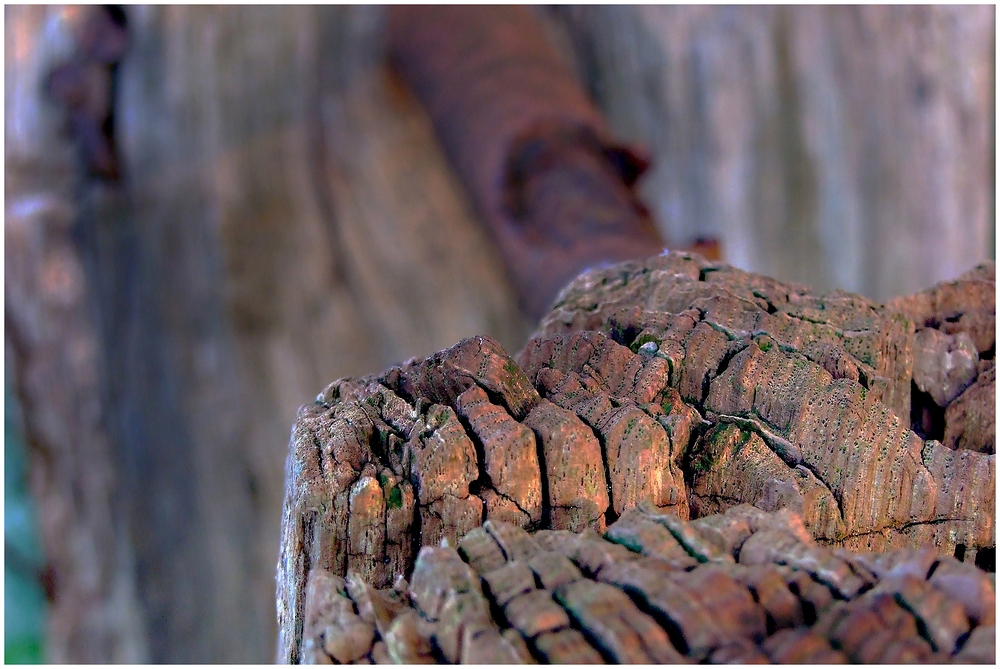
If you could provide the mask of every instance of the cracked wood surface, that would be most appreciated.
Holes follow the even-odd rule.
[[[101,588],[48,637],[52,648],[75,646],[72,658],[260,662],[273,656],[273,576],[284,476],[285,441],[297,408],[330,379],[379,369],[411,355],[424,355],[474,333],[488,333],[513,351],[527,332],[499,264],[418,103],[382,67],[380,8],[125,7],[132,41],[115,86],[115,130],[126,190],[60,188],[79,175],[55,108],[44,99],[44,77],[66,54],[66,32],[51,21],[63,9],[10,6],[7,16],[7,234],[54,211],[91,238],[77,252],[100,313],[93,324],[108,375],[95,386],[87,375],[58,374],[26,409],[70,425],[82,405],[57,398],[105,396],[112,451],[50,461],[65,471],[65,482],[40,491],[59,509],[74,509],[72,495],[104,500],[110,479],[73,464],[86,461],[97,472],[115,471],[110,525],[117,537],[100,568]],[[992,8],[766,8],[584,8],[572,33],[597,46],[585,72],[618,137],[648,141],[661,168],[642,187],[668,238],[721,235],[725,252],[742,265],[783,273],[802,266],[815,278],[823,265],[838,270],[828,281],[868,294],[893,295],[953,274],[991,247],[987,176],[994,30]],[[822,173],[818,221],[789,199],[795,192],[774,179],[804,174],[784,157],[786,130],[801,137]],[[67,550],[56,590],[92,588],[91,551]],[[866,134],[815,146],[809,137],[843,138],[836,100],[845,102],[851,118],[879,118]],[[109,650],[106,633],[90,633],[103,619],[127,622],[125,653]],[[33,317],[39,292],[7,292],[8,309]],[[43,535],[52,556],[69,536],[61,522]],[[838,175],[851,175],[863,199],[838,197]],[[645,127],[636,135],[619,110],[636,102]],[[789,107],[793,91],[834,106]],[[858,229],[857,211],[875,212],[863,236],[837,232]],[[850,59],[827,59],[811,34]],[[892,178],[870,189],[870,166]],[[775,70],[778,54],[807,67]],[[934,158],[957,140],[961,150],[942,163]],[[688,102],[704,98],[717,113],[703,114]],[[818,134],[797,132],[786,120],[796,117],[800,128],[826,127]],[[789,31],[777,33],[774,19],[787,10]],[[824,203],[863,202],[847,212]],[[915,90],[930,104],[907,106]],[[83,448],[81,440],[60,440],[60,448]],[[662,118],[683,131],[661,134]],[[831,89],[800,86],[817,81],[837,84]],[[85,524],[73,524],[72,536],[89,532]],[[756,109],[754,120],[729,114]],[[638,20],[621,21],[608,13],[623,12]],[[827,260],[816,263],[819,237]],[[56,360],[36,347],[44,366]],[[772,47],[790,38],[787,54]],[[928,406],[931,427],[942,419]],[[733,94],[753,105],[731,105]]]
[[[401,576],[390,587],[373,588],[357,572],[349,571],[346,579],[318,566],[309,573],[300,644],[290,659],[308,663],[694,663],[942,663],[992,663],[995,657],[995,591],[989,576],[974,567],[929,550],[899,549],[884,553],[852,553],[819,545],[807,536],[800,517],[788,511],[766,512],[746,504],[694,521],[682,521],[645,502],[626,511],[602,537],[592,531],[542,530],[532,534],[514,525],[490,520],[460,538],[456,545],[426,546],[419,551],[409,582]]]
[[[472,337],[423,360],[412,360],[376,376],[335,381],[298,413],[290,450],[278,579],[279,659],[302,661],[309,575],[319,569],[341,578],[353,573],[379,590],[415,573],[424,546],[458,546],[474,569],[489,571],[502,567],[502,555],[473,539],[481,524],[533,531],[595,532],[630,548],[658,545],[662,558],[681,571],[701,562],[732,563],[735,531],[742,564],[779,564],[811,574],[798,586],[812,592],[817,611],[831,602],[809,579],[818,580],[845,602],[868,590],[872,582],[829,557],[918,548],[987,566],[995,552],[995,458],[992,444],[972,443],[993,428],[988,409],[973,410],[990,384],[994,347],[973,327],[940,333],[940,323],[960,324],[965,314],[987,309],[992,266],[973,271],[983,290],[955,293],[944,319],[906,305],[881,305],[849,293],[820,294],[686,254],[667,253],[588,272],[566,287],[530,342],[514,358],[490,337]],[[665,661],[665,651],[622,639],[647,623],[614,611],[621,592],[588,585],[571,588],[560,577],[551,594],[607,661]],[[838,657],[827,636],[801,630],[762,640],[752,634],[697,645],[699,658],[787,661]],[[909,419],[923,419],[913,374],[918,367],[928,371],[926,383],[952,387],[951,429],[969,437],[948,445],[918,436]],[[978,340],[979,379],[957,396],[940,350],[917,345],[932,333]],[[777,511],[797,520],[782,536],[761,532],[747,540],[753,521],[718,520],[735,507],[752,515]],[[419,636],[431,619],[421,605],[419,617],[398,633]],[[495,657],[515,662],[521,647],[496,640]],[[956,651],[956,639],[928,642],[934,653]],[[581,639],[543,642],[556,656]],[[522,536],[515,551],[531,556],[533,541]],[[634,526],[636,508],[659,525]],[[453,638],[444,659],[462,657]],[[533,657],[551,657],[529,643]],[[611,584],[633,595],[625,580]]]

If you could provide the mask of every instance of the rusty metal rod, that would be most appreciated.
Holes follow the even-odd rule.
[[[637,151],[613,141],[603,118],[551,44],[537,15],[525,7],[449,6],[395,6],[389,10],[389,50],[396,67],[428,111],[446,152],[498,245],[525,312],[540,317],[563,285],[588,266],[656,254],[664,245],[632,185],[649,164]]]

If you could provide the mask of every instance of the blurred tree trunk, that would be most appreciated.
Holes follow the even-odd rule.
[[[74,10],[35,6],[5,8],[5,346],[22,408],[29,459],[29,485],[37,508],[46,566],[41,570],[52,600],[49,610],[47,647],[44,654],[47,662],[132,663],[147,661],[143,615],[133,571],[134,550],[129,537],[121,491],[122,481],[114,454],[113,425],[101,344],[102,324],[95,311],[94,294],[88,290],[86,255],[80,244],[81,184],[72,146],[63,129],[59,111],[41,96],[43,79],[54,61],[67,57],[73,48],[69,27],[76,19]]]
[[[124,181],[116,185],[80,179],[57,109],[42,98],[42,79],[68,47],[55,9],[7,8],[5,289],[8,344],[15,346],[46,551],[58,575],[49,642],[52,661],[265,662],[275,657],[274,579],[289,428],[297,410],[337,376],[364,374],[450,345],[467,335],[488,334],[515,351],[528,333],[494,250],[444,158],[425,114],[382,64],[381,9],[373,7],[129,7],[131,47],[119,69],[115,101],[116,136]],[[567,28],[582,73],[624,139],[647,141],[659,165],[644,187],[669,239],[685,240],[700,232],[723,237],[728,258],[757,271],[884,296],[916,289],[975,264],[992,238],[992,8],[585,8],[558,9],[553,26]]]
[[[129,418],[125,438],[134,506],[132,525],[139,547],[139,586],[149,615],[152,656],[156,660],[260,662],[272,658],[275,639],[274,578],[288,433],[296,411],[334,377],[367,372],[440,347],[475,332],[492,331],[517,344],[525,333],[494,253],[470,216],[420,109],[381,70],[378,10],[331,8],[136,8],[131,12],[133,48],[123,66],[119,104],[127,198],[94,202],[94,221],[118,220],[118,233],[135,239],[135,261],[120,249],[108,248],[103,265],[124,272],[101,293],[104,305],[112,306],[122,285],[137,286],[134,308],[119,314],[111,330],[136,332],[133,349],[108,351],[121,362],[113,376],[123,384],[117,410]]]
[[[487,331],[515,349],[528,333],[494,252],[438,148],[427,116],[382,66],[379,8],[249,8],[135,7],[128,10],[132,46],[120,68],[115,111],[123,183],[116,185],[90,180],[78,189],[62,189],[62,226],[77,231],[68,253],[78,269],[75,310],[94,300],[93,338],[103,333],[103,346],[88,349],[106,369],[101,389],[89,378],[69,377],[65,393],[105,392],[115,452],[87,451],[67,437],[61,447],[96,470],[114,468],[120,508],[105,505],[99,515],[131,539],[136,564],[126,574],[141,603],[149,659],[156,662],[266,662],[275,656],[274,578],[289,429],[297,410],[336,377],[367,372],[442,348],[465,336]],[[27,140],[52,144],[60,129],[58,110],[40,96],[46,68],[58,61],[44,49],[51,32],[42,22],[18,21],[9,23],[39,61],[12,96],[46,110],[48,124],[22,131]],[[19,247],[8,222],[8,268],[38,271],[42,259]],[[62,473],[89,494],[108,496],[109,485],[92,481],[86,472],[69,467]],[[96,645],[92,654],[71,646],[64,660],[111,661],[119,656]],[[72,414],[72,409],[30,394],[28,411]],[[63,342],[88,334],[83,316],[63,324]],[[73,553],[59,532],[45,532],[50,555]],[[77,182],[70,148],[63,138],[63,181]],[[15,296],[23,309],[46,296],[31,286]],[[26,112],[8,115],[8,128],[31,121]],[[47,353],[27,351],[24,374]],[[53,624],[49,643],[59,647],[66,632]],[[105,571],[120,568],[108,553],[101,564]],[[45,490],[40,501],[43,515],[52,509]],[[72,584],[59,581],[56,602]],[[66,486],[57,502],[71,505]],[[75,611],[79,626],[90,612]]]
[[[616,131],[628,140],[645,143],[655,155],[654,170],[644,179],[644,193],[668,240],[683,242],[700,234],[720,237],[726,259],[743,268],[823,288],[843,288],[881,299],[918,291],[995,255],[994,76],[995,8],[990,6],[738,7],[706,6],[564,7],[549,13],[579,71]]]

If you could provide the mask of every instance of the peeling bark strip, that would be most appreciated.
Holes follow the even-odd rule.
[[[318,568],[308,576],[304,628],[294,658],[305,663],[459,662],[466,663],[647,663],[888,663],[993,662],[995,658],[995,594],[989,577],[975,567],[925,550],[901,549],[886,553],[848,554],[821,546],[803,534],[801,520],[787,511],[767,513],[746,504],[696,521],[672,520],[678,534],[714,547],[712,560],[678,559],[678,543],[666,541],[659,511],[645,503],[629,509],[604,535],[543,530],[533,535],[513,525],[489,521],[459,540],[458,545],[421,548],[409,583],[401,578],[390,588],[374,589],[353,571],[345,579]]]
[[[537,318],[547,309],[559,288],[587,266],[657,253],[663,246],[650,217],[631,187],[649,162],[612,140],[601,115],[549,41],[540,21],[525,7],[398,6],[389,10],[389,47],[397,66],[425,107],[452,162],[497,241],[525,311]]]
[[[936,320],[845,293],[823,295],[683,254],[672,253],[589,272],[570,284],[515,362],[492,338],[475,336],[433,355],[363,379],[340,379],[300,411],[292,433],[278,578],[279,659],[300,662],[310,614],[308,586],[315,573],[362,580],[378,590],[421,572],[421,561],[437,556],[427,579],[467,568],[438,546],[452,546],[487,583],[475,600],[466,586],[453,586],[460,599],[418,605],[419,615],[398,618],[372,647],[370,658],[465,659],[463,638],[480,638],[493,608],[514,606],[506,618],[526,639],[532,658],[584,658],[595,651],[603,660],[661,662],[678,652],[699,660],[831,661],[838,657],[884,657],[885,649],[855,649],[835,624],[823,634],[797,629],[763,638],[761,630],[720,633],[720,612],[684,613],[688,631],[672,614],[678,597],[711,598],[721,574],[761,590],[753,601],[768,608],[769,619],[812,625],[833,601],[866,602],[841,613],[895,626],[901,605],[924,635],[931,616],[947,616],[947,630],[892,657],[942,657],[957,652],[967,632],[924,585],[896,582],[892,607],[869,592],[885,560],[848,553],[922,548],[990,568],[995,552],[995,454],[982,440],[994,427],[989,408],[978,406],[996,384],[991,352],[980,333],[953,328],[942,336],[965,336],[976,344],[978,380],[956,396],[947,354],[917,344],[941,323],[961,324],[964,314],[983,310],[988,293],[950,293],[949,316]],[[912,389],[916,368],[926,371],[925,388],[948,383],[950,444],[920,438],[909,421],[922,397]],[[520,567],[492,573],[517,560],[527,563],[560,607],[514,604],[533,582]],[[514,662],[524,649],[506,637],[489,632],[490,644],[467,651],[474,657]],[[428,631],[449,606],[480,611],[443,639]],[[663,570],[703,574],[707,585],[661,585]],[[794,596],[808,604],[793,612],[769,571],[775,564]],[[648,616],[668,634],[673,650],[654,632],[639,632],[643,647],[629,635],[651,628]],[[642,567],[608,567],[635,558],[632,552],[657,560]],[[747,597],[726,600],[720,611],[740,610]],[[975,270],[976,281],[993,284],[991,267]],[[962,600],[970,619],[984,617],[977,604]],[[545,551],[563,554],[576,566],[546,558]],[[599,584],[575,586],[577,571]],[[728,573],[734,562],[760,571]],[[445,599],[445,585],[425,585]],[[555,629],[563,611],[572,625]],[[953,597],[963,589],[944,578]]]

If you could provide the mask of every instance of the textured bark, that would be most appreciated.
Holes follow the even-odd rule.
[[[798,507],[818,540],[860,549],[885,549],[895,546],[933,544],[943,551],[975,552],[996,545],[993,516],[982,512],[995,498],[994,460],[966,449],[954,451],[933,440],[924,441],[908,428],[921,398],[912,393],[916,341],[938,322],[961,324],[964,313],[986,312],[995,301],[992,264],[919,295],[884,306],[847,293],[815,294],[805,289],[680,254],[668,254],[652,259],[589,272],[567,287],[520,357],[528,373],[539,365],[532,351],[548,338],[579,339],[578,330],[599,330],[643,355],[669,361],[669,382],[715,426],[691,447],[687,456],[690,500],[693,515],[715,511],[737,502]],[[968,423],[970,435],[987,433],[985,415],[954,410],[953,431],[964,430],[959,414],[982,422]],[[976,329],[983,319],[968,320],[969,331],[953,328],[951,333],[979,340],[987,357],[993,345]],[[731,466],[752,475],[746,479],[726,475]],[[936,356],[927,365],[947,365],[951,358]]]
[[[273,657],[275,536],[279,530],[287,433],[297,408],[332,378],[365,373],[435,351],[474,333],[488,333],[514,352],[528,331],[500,263],[419,102],[383,67],[381,8],[127,7],[130,43],[108,96],[92,109],[95,124],[111,102],[120,187],[49,189],[54,180],[65,186],[84,173],[61,129],[66,120],[46,97],[46,77],[72,54],[63,19],[78,10],[7,7],[6,82],[7,234],[37,226],[23,217],[58,217],[74,230],[88,287],[99,302],[91,321],[109,374],[95,386],[85,377],[55,373],[59,391],[90,402],[107,396],[106,429],[112,440],[110,467],[98,464],[98,452],[66,463],[78,484],[50,487],[63,509],[74,509],[72,499],[102,499],[108,480],[89,477],[82,463],[115,475],[111,527],[127,536],[111,566],[119,592],[136,591],[139,605],[108,605],[136,653],[95,652],[66,658],[260,662]],[[761,272],[793,261],[818,282],[818,267],[838,268],[836,285],[889,296],[954,274],[990,247],[992,197],[979,186],[992,161],[983,155],[992,145],[982,119],[992,119],[993,9],[979,8],[758,9],[652,8],[674,16],[617,22],[600,8],[580,9],[627,51],[617,65],[599,57],[600,101],[618,138],[648,140],[660,169],[642,185],[666,235],[684,241],[699,233],[723,236],[727,256]],[[817,156],[823,201],[834,206],[819,208],[835,234],[823,237],[822,261],[802,242],[814,239],[775,174],[795,176],[778,158],[777,146],[800,147],[787,156]],[[808,66],[799,81],[821,83],[817,88],[771,86],[776,42],[815,45],[816,28],[832,50],[792,49]],[[631,132],[607,102],[636,100],[605,86],[619,83],[642,95],[649,137]],[[45,541],[63,544],[68,568],[90,589],[89,551],[65,548],[65,539],[87,531],[78,524],[73,532],[53,531]],[[411,483],[404,482],[400,508],[387,508],[386,542],[407,542]],[[89,609],[50,634],[51,648],[67,647],[57,630],[85,629],[79,639],[108,650]],[[832,85],[843,94],[845,116],[812,114]],[[53,400],[43,411],[72,425],[78,404]],[[515,517],[524,513],[487,487],[484,504]],[[546,643],[570,653],[578,646],[568,629]],[[17,244],[7,242],[8,291],[14,286]],[[839,196],[840,175],[873,206]],[[752,95],[744,88],[746,67],[764,79]],[[776,14],[797,12],[785,32],[772,30]],[[782,143],[797,127],[808,130],[805,142]],[[904,105],[918,89],[928,93],[925,105]],[[804,106],[775,104],[790,99],[803,92]],[[658,78],[660,64],[683,77]],[[704,228],[676,226],[677,216]],[[91,481],[104,492],[82,492]],[[77,588],[64,577],[56,587]],[[413,629],[401,623],[397,639]]]
[[[967,389],[950,404],[945,410],[945,429],[943,442],[950,449],[962,448],[987,453],[995,453],[996,437],[996,391],[995,364],[991,364],[979,375],[974,384]]]
[[[499,523],[530,530],[605,532],[608,539],[684,571],[704,562],[732,564],[735,543],[743,565],[781,564],[798,571],[798,594],[812,602],[810,625],[831,600],[854,600],[872,585],[850,553],[830,552],[833,546],[862,552],[925,548],[985,565],[995,550],[995,456],[919,438],[909,427],[916,341],[928,330],[897,310],[847,293],[820,294],[684,254],[672,253],[587,272],[567,287],[515,362],[493,339],[475,336],[424,360],[414,360],[376,376],[336,381],[298,414],[289,455],[278,588],[281,660],[300,660],[305,584],[311,569],[324,569],[342,577],[354,572],[379,589],[419,564],[420,546],[457,545],[472,568],[486,574],[517,555],[530,562],[539,544],[522,533],[515,541]],[[657,641],[639,653],[624,630],[646,625],[630,613],[604,611],[618,596],[587,586],[567,590],[564,576],[552,592],[578,626],[605,625],[591,635],[608,660],[665,661]],[[684,653],[793,661],[829,657],[830,644],[811,633],[786,634],[750,651],[741,640],[756,636],[742,632],[686,644]],[[530,581],[521,570],[491,575],[488,590],[503,600]],[[573,560],[593,572],[631,554],[594,546]],[[693,625],[709,636],[722,624],[716,615]],[[923,602],[923,590],[903,583],[903,599]],[[930,646],[954,653],[956,639],[941,637]],[[782,519],[779,530],[764,528],[762,517]],[[381,529],[391,525],[399,535],[390,542]],[[971,387],[965,404],[979,406]],[[550,624],[525,619],[525,629]]]
[[[904,314],[916,324],[917,330],[914,367],[915,400],[910,411],[914,429],[924,437],[938,439],[951,449],[959,447],[986,453],[995,453],[995,348],[996,344],[995,267],[991,264],[985,264],[963,274],[955,280],[943,282],[925,291],[892,301],[888,306]]]
[[[603,538],[588,529],[581,533],[546,530],[531,534],[513,525],[488,521],[459,540],[457,547],[422,547],[409,584],[400,578],[392,588],[371,589],[352,571],[346,580],[317,567],[310,573],[300,649],[293,657],[305,663],[358,662],[646,663],[887,663],[994,662],[995,594],[990,577],[974,567],[926,550],[900,549],[886,553],[847,553],[821,546],[802,534],[802,520],[787,511],[766,513],[746,504],[696,521],[671,520],[647,503],[627,510]],[[711,558],[680,549],[686,560],[676,561],[683,535],[717,546]],[[719,528],[733,529],[720,540]]]

